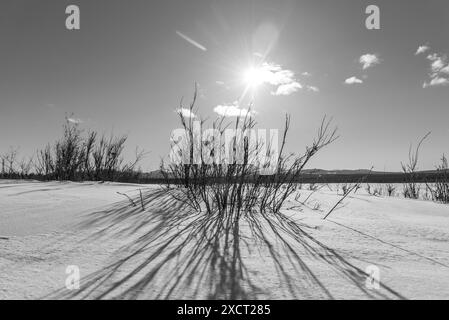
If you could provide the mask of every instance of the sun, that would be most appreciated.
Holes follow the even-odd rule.
[[[265,82],[265,73],[263,69],[259,67],[251,67],[244,71],[243,75],[243,79],[244,81],[249,87],[256,88]]]
[[[247,68],[241,69],[241,80],[244,85],[244,90],[239,99],[242,100],[249,95],[253,104],[256,97],[257,92],[259,91],[258,88],[265,84],[272,84],[276,80],[273,73],[272,68],[270,65],[264,62],[256,64],[253,63],[249,64]]]

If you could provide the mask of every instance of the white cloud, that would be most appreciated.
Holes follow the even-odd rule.
[[[438,72],[444,67],[445,63],[446,57],[442,57],[438,56],[436,58],[432,60],[431,67],[432,71],[434,72]]]
[[[427,55],[427,59],[431,61],[431,68],[433,72],[437,72],[445,66],[447,60],[447,56],[445,55],[441,56],[435,53]]]
[[[292,83],[283,84],[277,87],[276,91],[272,91],[271,94],[274,95],[278,96],[281,95],[289,95],[303,88],[301,84],[297,82],[290,82]]]
[[[447,79],[447,75],[449,75],[449,65],[447,62],[447,55],[442,55],[435,53],[427,55],[427,60],[431,61],[430,66],[430,81],[424,82],[423,88],[434,86],[444,86],[449,85],[449,79]]]
[[[364,54],[366,55],[362,55],[359,59],[359,61],[362,65],[364,70],[374,65],[379,64],[380,64],[381,60],[374,54]]]
[[[225,84],[225,82],[218,80],[217,79],[216,84],[221,86]]]
[[[438,76],[434,78],[428,83],[426,81],[423,85],[423,88],[426,88],[430,86],[444,86],[449,85],[449,80],[445,78],[439,77]]]
[[[245,79],[248,85],[257,85],[255,86],[264,85],[271,86],[271,94],[275,96],[283,96],[290,95],[303,89],[310,91],[319,92],[318,88],[314,86],[306,85],[298,81],[294,71],[285,68],[279,64],[271,62],[264,62],[248,70],[245,75]],[[311,76],[310,72],[302,72],[301,75],[305,77]]]
[[[427,59],[432,61],[437,59],[438,57],[439,56],[435,53],[431,54],[430,53],[427,57]]]
[[[418,55],[424,53],[429,50],[430,50],[430,47],[426,45],[422,45],[424,46],[419,46],[415,54],[416,55]]]
[[[307,89],[308,91],[317,92],[319,92],[319,88],[318,88],[314,86],[309,86],[308,84]]]
[[[444,64],[442,60],[440,59],[436,59],[438,60],[433,61],[431,65],[431,67],[432,71],[436,72],[443,68]]]
[[[284,69],[280,64],[264,62],[259,66],[252,71],[256,74],[251,76],[258,79],[259,84],[267,84],[275,87],[271,92],[272,95],[280,96],[281,95],[289,95],[303,88],[302,84],[298,82],[293,71],[288,69]]]
[[[287,69],[283,69],[280,65],[272,63],[268,63],[264,62],[260,68],[260,73],[261,79],[265,82],[274,86],[282,85],[285,84],[289,84],[296,81],[295,76],[293,71]]]
[[[181,109],[177,109],[176,112],[186,118],[194,118],[197,116],[192,112],[189,110],[191,109],[183,108],[179,108]]]
[[[441,73],[449,74],[449,64],[439,70],[440,74]]]
[[[362,84],[363,82],[362,80],[357,78],[354,76],[351,77],[345,80],[345,83],[350,85],[355,84]]]
[[[244,108],[239,108],[238,104],[239,103],[235,102],[231,105],[225,105],[227,104],[222,105],[219,105],[214,108],[214,112],[221,116],[228,117],[240,117],[253,116],[254,112]]]

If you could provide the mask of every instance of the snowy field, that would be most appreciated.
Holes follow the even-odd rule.
[[[351,195],[325,220],[321,219],[340,198],[334,186],[331,190],[325,187],[313,194],[302,207],[293,199],[285,206],[284,213],[304,225],[304,240],[309,245],[296,249],[301,263],[300,269],[308,272],[295,271],[291,264],[291,256],[283,255],[280,262],[286,268],[281,271],[273,265],[267,249],[262,246],[251,250],[251,246],[242,250],[242,258],[248,271],[248,282],[256,283],[258,288],[241,287],[247,298],[277,299],[449,299],[449,206],[422,200],[410,200],[399,197],[370,196],[363,187],[355,195]],[[84,298],[83,294],[65,287],[67,266],[78,266],[80,271],[80,288],[96,293],[85,297],[111,298],[119,297],[122,290],[133,288],[132,298],[155,298],[174,279],[168,268],[163,268],[151,280],[145,272],[141,275],[147,282],[145,287],[132,287],[127,283],[105,293],[105,289],[124,277],[140,262],[155,254],[150,245],[139,251],[136,244],[146,238],[145,234],[167,215],[174,214],[170,203],[162,203],[159,209],[148,206],[145,211],[130,207],[130,203],[120,192],[138,198],[140,188],[146,194],[157,190],[157,186],[110,183],[75,183],[15,181],[0,180],[0,299]],[[169,297],[184,299],[210,297],[209,287],[198,286],[193,279],[192,285],[174,290]],[[122,258],[127,256],[133,250],[138,251],[133,262],[121,264],[114,276],[92,284],[96,274],[104,274]],[[378,289],[369,286],[363,272],[373,266],[379,269],[380,285]],[[299,200],[307,198],[311,191],[301,190]],[[176,263],[171,267],[176,271]]]

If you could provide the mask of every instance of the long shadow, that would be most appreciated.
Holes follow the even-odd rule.
[[[11,194],[8,196],[17,196],[27,194],[43,192],[52,191],[56,191],[66,189],[82,188],[83,187],[95,185],[95,183],[76,183],[78,184],[67,182],[58,182],[50,184],[45,182],[46,186],[46,187],[38,189],[31,190],[19,192],[17,193]],[[41,183],[43,182],[39,182],[37,183]]]
[[[398,245],[388,242],[373,236],[345,225],[329,219],[327,220],[335,224],[353,231],[366,237],[377,241],[383,244],[393,247],[397,249],[405,252],[419,257],[427,260],[433,263],[437,264],[446,268],[449,268],[449,266],[441,262],[423,255],[402,247]]]
[[[114,204],[111,208],[89,214],[81,226],[97,227],[94,236],[114,236],[132,237],[131,243],[124,248],[114,263],[83,278],[80,290],[74,291],[61,289],[44,298],[77,299],[102,299],[106,298],[131,299],[143,298],[164,299],[176,298],[231,299],[256,299],[260,294],[271,295],[256,284],[264,279],[257,279],[256,270],[248,262],[248,258],[254,258],[254,251],[267,256],[269,261],[259,266],[270,265],[277,271],[269,277],[277,277],[280,283],[275,296],[303,297],[306,290],[319,290],[312,295],[333,300],[333,293],[321,281],[314,268],[314,261],[323,263],[340,277],[354,286],[362,295],[372,299],[405,299],[399,293],[384,285],[377,291],[369,290],[365,285],[368,274],[348,261],[337,252],[315,239],[310,233],[310,227],[282,213],[239,212],[223,213],[210,213],[192,210],[183,199],[183,195],[173,190],[162,189],[143,191],[142,204],[139,196],[135,197],[136,207],[125,201]]]

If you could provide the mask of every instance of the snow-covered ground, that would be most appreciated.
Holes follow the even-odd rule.
[[[305,246],[296,248],[298,257],[281,254],[281,264],[286,268],[281,271],[274,266],[268,248],[242,249],[241,256],[247,269],[250,282],[257,284],[257,289],[241,286],[250,298],[319,299],[449,299],[449,205],[420,200],[410,200],[397,197],[377,197],[368,195],[363,187],[355,195],[351,195],[325,220],[321,219],[341,196],[326,187],[311,195],[304,207],[292,199],[287,203],[283,212],[303,225]],[[159,187],[113,183],[75,183],[15,181],[0,180],[0,299],[23,299],[81,297],[76,290],[70,291],[65,287],[67,266],[78,266],[80,271],[80,288],[93,287],[90,281],[95,273],[103,271],[130,253],[134,244],[145,239],[145,229],[135,227],[143,222],[150,230],[156,214],[164,219],[164,214],[173,214],[170,203],[161,203],[161,211],[150,208],[139,210],[139,202],[133,211],[124,208],[131,207],[129,201],[117,192],[139,197],[139,189],[148,192]],[[156,297],[173,278],[168,277],[168,267],[163,267],[143,290],[136,290],[136,298]],[[179,289],[170,295],[175,298],[209,297],[208,287],[199,288],[196,295],[192,281],[192,288]],[[126,276],[137,264],[153,254],[151,247],[147,247],[135,256],[136,261],[120,266],[119,274]],[[367,286],[367,278],[363,273],[379,270],[380,289]],[[98,293],[119,278],[106,279],[95,289]],[[131,286],[126,284],[103,297],[113,297]],[[304,200],[312,191],[302,190],[300,200]],[[295,272],[295,263],[300,263],[300,270],[309,270]],[[292,274],[288,282],[283,274]]]

